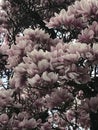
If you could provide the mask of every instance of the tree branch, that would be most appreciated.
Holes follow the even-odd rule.
[[[23,0],[19,1],[17,0],[12,1],[15,2],[17,5],[22,6],[23,9],[27,14],[28,15],[31,17],[32,17],[34,24],[37,25],[37,24],[41,26],[40,27],[46,31],[46,32],[50,34],[50,37],[54,39],[55,37],[56,39],[56,34],[54,30],[55,29],[50,29],[47,27],[46,26],[42,19],[38,13],[38,11],[37,13],[34,9],[34,11],[29,8],[27,3]]]

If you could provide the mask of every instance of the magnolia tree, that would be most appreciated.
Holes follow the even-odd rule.
[[[19,1],[15,0],[4,1],[2,0],[0,6],[0,36],[1,41],[0,50],[0,87],[1,85],[0,94],[0,130],[84,130],[98,130],[98,85],[97,76],[98,54],[98,0],[83,0],[79,1],[63,0],[38,0],[34,1],[28,0],[23,0]],[[6,86],[4,83],[4,77],[6,77]]]

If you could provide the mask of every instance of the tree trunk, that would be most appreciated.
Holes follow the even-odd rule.
[[[98,111],[97,113],[91,112],[90,114],[90,118],[91,124],[90,122],[91,125],[90,130],[98,130]]]

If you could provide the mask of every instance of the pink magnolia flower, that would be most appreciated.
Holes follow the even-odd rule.
[[[96,112],[98,111],[98,96],[94,97],[91,97],[89,103],[89,104],[91,111]]]
[[[44,99],[41,98],[37,99],[34,103],[34,107],[35,107],[40,110],[40,109],[44,107]]]
[[[83,53],[88,52],[90,50],[90,46],[85,43],[76,42],[75,44],[70,43],[67,50],[69,53],[74,54],[74,53],[78,54],[77,52],[79,52],[79,54]]]
[[[26,75],[19,73],[15,73],[12,79],[10,79],[10,84],[12,89],[13,88],[17,90],[19,90],[23,89],[23,88],[26,84]]]
[[[37,73],[33,78],[28,78],[28,83],[33,87],[39,83],[41,78],[40,77]]]
[[[74,111],[70,110],[67,110],[66,115],[67,120],[70,122],[73,120],[75,115],[74,116]]]
[[[40,130],[52,130],[51,126],[52,125],[47,122],[42,125]]]
[[[37,65],[36,64],[32,62],[31,64],[28,63],[26,64],[27,70],[26,70],[30,77],[34,76],[35,74],[39,74],[39,70]]]
[[[26,67],[24,63],[20,63],[17,67],[14,68],[14,71],[18,73],[25,74],[26,72]]]
[[[49,82],[51,82],[51,80],[48,75],[48,72],[46,70],[44,73],[43,71],[42,78],[43,80]]]
[[[9,50],[9,45],[3,44],[0,46],[0,52],[4,53],[2,54],[7,54],[8,48]]]
[[[1,114],[0,117],[0,122],[4,125],[5,123],[6,125],[9,120],[9,118],[7,114]]]
[[[88,43],[88,44],[92,42],[94,37],[94,31],[92,30],[90,30],[86,28],[85,30],[82,30],[82,34],[79,34],[78,37],[79,41],[84,43]]]
[[[92,6],[90,0],[86,0],[89,1],[87,2],[84,0],[80,0],[82,1],[76,1],[74,7],[80,15],[81,14],[88,16],[89,14],[90,16]]]
[[[28,119],[29,118],[29,114],[25,111],[23,111],[19,113],[17,118],[19,119],[17,120],[23,121],[24,119]]]
[[[37,123],[35,119],[34,118],[30,118],[32,119],[29,119],[27,125],[26,123],[27,127],[26,125],[27,128],[32,128],[32,129],[37,127]]]
[[[31,129],[32,128],[36,128],[37,127],[37,123],[35,119],[33,118],[29,119],[30,120],[26,119],[25,119],[19,123],[19,127],[22,128]]]
[[[49,22],[48,24],[47,22],[47,25],[49,28],[56,27],[56,28],[62,26],[67,28],[70,27],[70,28],[73,27],[71,28],[75,27],[79,28],[82,27],[82,19],[75,19],[75,15],[72,13],[73,14],[68,14],[68,12],[67,12],[63,9],[62,9],[59,14],[55,13],[55,17],[52,17]]]
[[[91,49],[93,49],[93,53],[98,55],[98,44],[93,44],[93,48]]]
[[[44,73],[43,71],[42,78],[43,80],[47,82],[52,82],[53,83],[57,81],[58,79],[58,75],[56,73],[52,72],[48,73],[46,70]]]
[[[59,88],[61,89],[58,89],[51,93],[52,94],[46,97],[47,106],[50,108],[51,108],[62,105],[64,102],[67,103],[72,101],[73,99],[73,98],[72,94],[65,90],[65,89]]]
[[[42,72],[48,69],[50,65],[49,66],[49,62],[45,59],[42,59],[42,60],[38,62],[38,67],[41,72]]]
[[[18,127],[21,128],[27,128],[28,120],[26,119],[22,120],[24,121],[19,122],[19,123]]]

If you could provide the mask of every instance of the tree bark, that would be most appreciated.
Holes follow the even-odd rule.
[[[90,115],[90,122],[91,120],[90,124],[91,124],[90,130],[98,130],[98,111],[97,113],[91,112]]]

